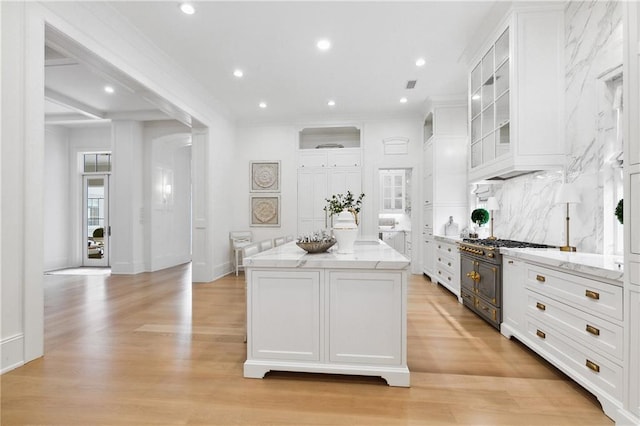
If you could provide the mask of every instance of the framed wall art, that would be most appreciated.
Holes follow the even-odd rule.
[[[280,227],[280,196],[278,195],[266,194],[262,195],[250,195],[250,211],[251,213],[250,226],[255,227],[263,226],[264,227]]]
[[[250,189],[251,192],[280,192],[280,161],[250,161],[250,180],[251,184]]]

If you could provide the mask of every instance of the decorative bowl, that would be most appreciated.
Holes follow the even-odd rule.
[[[296,242],[296,245],[309,253],[320,253],[325,252],[336,243],[336,239],[331,239],[333,240],[325,241],[299,242]]]

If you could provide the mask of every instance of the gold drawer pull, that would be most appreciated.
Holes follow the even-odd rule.
[[[539,302],[536,302],[536,308],[538,308],[538,309],[543,311],[546,310],[546,306],[543,304]]]
[[[586,290],[585,292],[585,296],[592,299],[597,300],[599,300],[600,294],[597,292],[589,290]]]
[[[545,277],[541,275],[537,275],[536,278],[537,281],[541,282],[545,282],[546,280],[546,278]]]
[[[512,264],[515,262],[511,260],[510,261],[509,259],[508,264]]]
[[[586,362],[586,366],[590,369],[595,372],[600,372],[600,366],[597,364],[587,359]]]
[[[600,334],[600,330],[597,328],[588,324],[586,326],[586,331],[596,336],[599,336]]]
[[[543,339],[547,338],[546,337],[546,334],[542,331],[541,330],[537,330],[536,333],[537,336]]]

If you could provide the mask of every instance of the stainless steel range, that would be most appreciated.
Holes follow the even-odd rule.
[[[502,318],[501,306],[502,302],[502,256],[499,251],[500,247],[517,248],[521,247],[540,248],[547,248],[547,245],[509,240],[493,239],[465,239],[459,243],[461,277],[461,293],[464,305],[468,307],[499,330]]]

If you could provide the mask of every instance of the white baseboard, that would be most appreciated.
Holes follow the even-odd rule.
[[[20,333],[3,339],[0,343],[0,353],[1,357],[0,374],[2,374],[24,365],[24,334]]]

